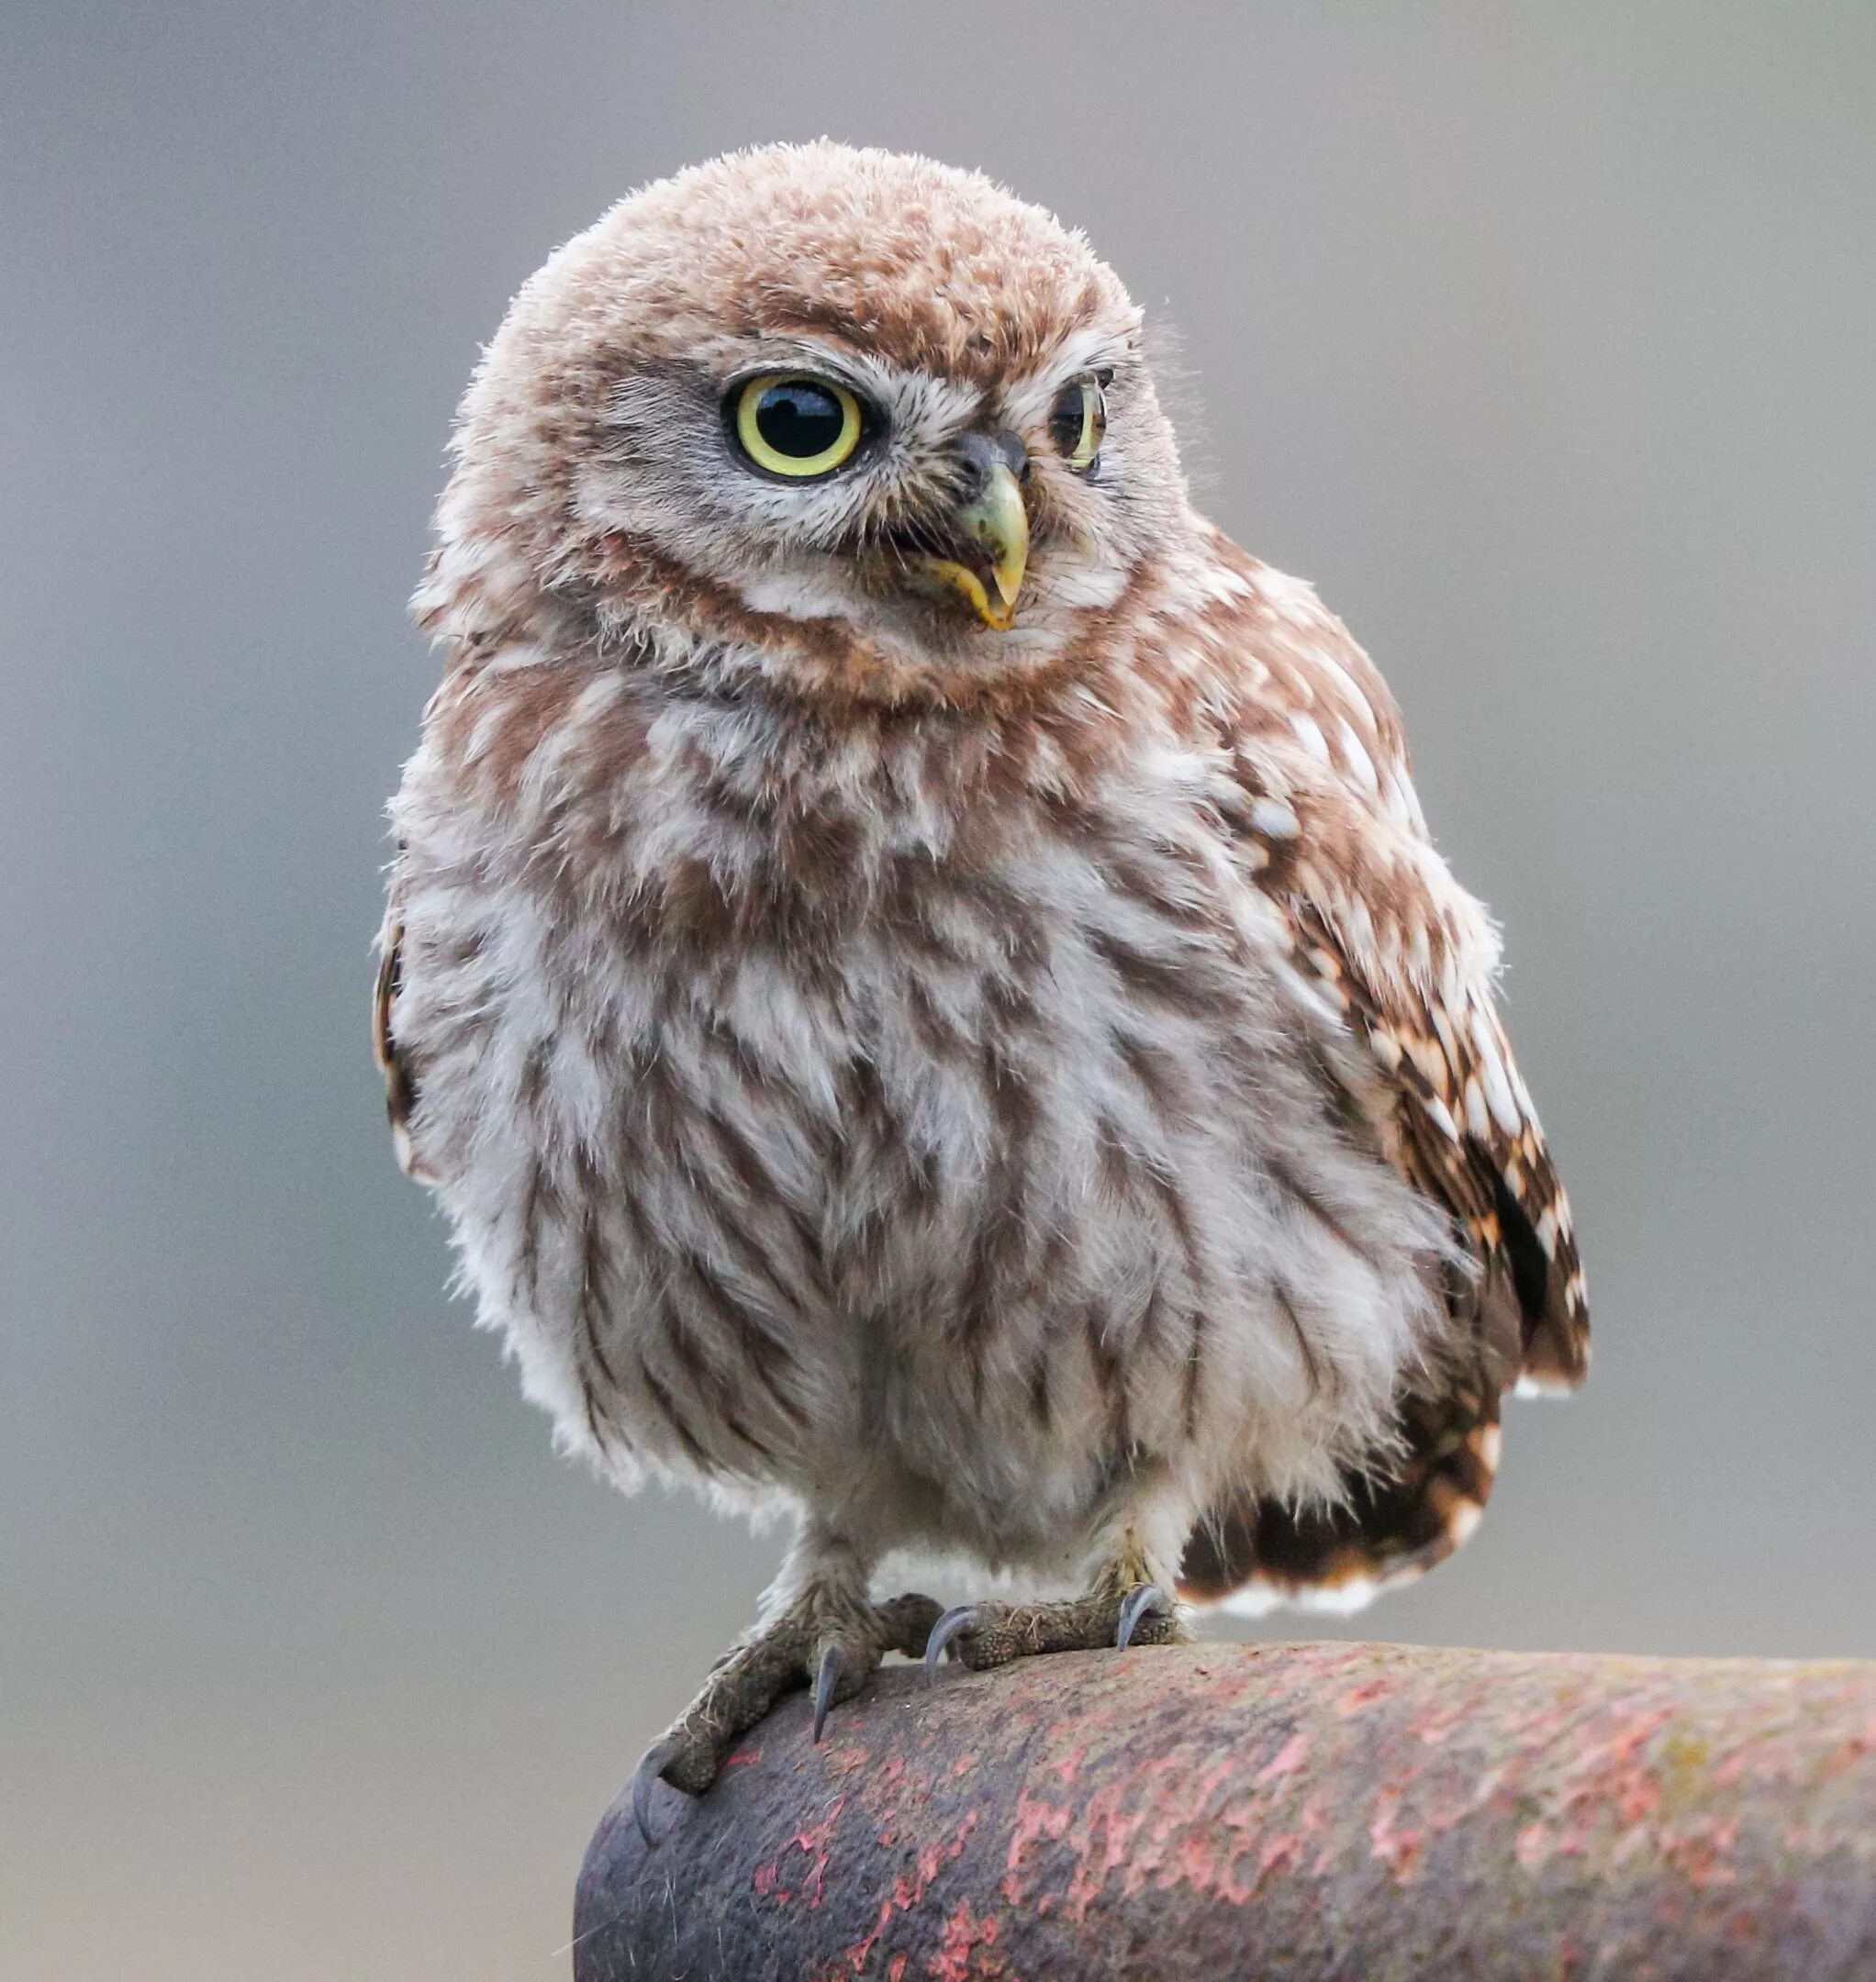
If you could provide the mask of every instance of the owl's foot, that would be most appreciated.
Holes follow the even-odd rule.
[[[831,1601],[813,1592],[737,1645],[716,1665],[690,1706],[641,1759],[630,1786],[634,1814],[647,1844],[653,1843],[649,1820],[652,1787],[659,1779],[693,1797],[709,1789],[728,1750],[787,1693],[811,1685],[814,1694],[813,1738],[818,1741],[830,1706],[854,1696],[888,1651],[917,1658],[923,1654],[942,1614],[938,1603],[923,1596],[907,1595],[878,1604]]]
[[[1104,1585],[1078,1598],[1030,1604],[985,1602],[947,1611],[938,1621],[925,1648],[923,1662],[927,1682],[935,1678],[938,1663],[946,1652],[975,1671],[1045,1653],[1184,1642],[1189,1634],[1174,1602],[1156,1583],[1141,1583],[1126,1587]]]

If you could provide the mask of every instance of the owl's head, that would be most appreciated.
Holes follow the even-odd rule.
[[[1080,235],[981,178],[918,158],[820,143],[729,155],[635,193],[554,255],[517,297],[463,401],[454,446],[458,463],[439,510],[439,553],[418,609],[438,629],[481,648],[530,640],[555,644],[584,628],[638,639],[665,659],[738,653],[761,671],[884,698],[1034,668],[1068,650],[1094,617],[1119,607],[1187,510],[1175,443],[1141,356],[1139,311]]]

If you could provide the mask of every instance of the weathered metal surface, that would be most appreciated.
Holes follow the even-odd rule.
[[[1373,1645],[1313,1644],[1054,1655],[983,1675],[949,1673],[929,1692],[899,1669],[832,1717],[821,1748],[810,1744],[804,1702],[781,1709],[743,1743],[704,1800],[659,1788],[648,1851],[621,1799],[595,1834],[576,1895],[575,1982],[885,1979],[888,1982],[1101,1982],[1116,1977],[1255,1978],[1266,1982],[1867,1982],[1876,1976],[1876,1665],[1532,1655]]]

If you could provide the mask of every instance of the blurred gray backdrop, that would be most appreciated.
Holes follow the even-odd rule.
[[[1600,1335],[1592,1386],[1573,1404],[1517,1407],[1493,1514],[1462,1558],[1347,1630],[1502,1645],[1777,1654],[1874,1654],[1876,966],[1876,16],[1860,5],[863,5],[7,0],[0,41],[0,1973],[29,1982],[135,1975],[143,1982],[518,1982],[564,1976],[571,1881],[588,1830],[637,1754],[750,1613],[776,1549],[684,1502],[623,1501],[559,1464],[496,1348],[446,1297],[443,1231],[389,1154],[364,1024],[385,796],[412,742],[433,664],[404,622],[452,403],[511,292],[550,249],[632,184],[734,144],[827,132],[980,165],[1081,225],[1183,344],[1187,442],[1212,514],[1261,556],[1313,579],[1376,654],[1403,702],[1441,844],[1508,924],[1513,1030],[1577,1199]]]

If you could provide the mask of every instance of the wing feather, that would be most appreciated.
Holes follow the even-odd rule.
[[[1247,871],[1279,919],[1290,967],[1334,1030],[1356,1103],[1369,1116],[1383,1151],[1417,1189],[1446,1208],[1478,1271],[1448,1292],[1457,1351],[1432,1387],[1409,1387],[1398,1402],[1405,1454],[1389,1478],[1350,1477],[1343,1506],[1304,1510],[1255,1500],[1216,1509],[1189,1551],[1183,1580],[1191,1594],[1252,1607],[1314,1593],[1336,1603],[1423,1570],[1452,1552],[1478,1522],[1496,1469],[1500,1392],[1512,1386],[1572,1388],[1587,1372],[1590,1319],[1569,1205],[1493,1002],[1498,941],[1481,909],[1457,885],[1429,841],[1412,783],[1399,716],[1372,663],[1308,588],[1224,548],[1245,589],[1214,627],[1212,639],[1234,652],[1240,691],[1215,712],[1231,768],[1229,811]]]
[[[409,1121],[416,1105],[417,1089],[408,1059],[396,1043],[395,1027],[396,1004],[401,990],[403,925],[397,896],[394,888],[378,941],[379,959],[375,980],[373,1012],[374,1054],[384,1080],[387,1112],[396,1160],[406,1175],[423,1181],[424,1174],[414,1154]]]

